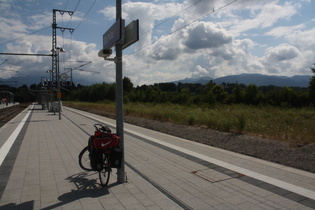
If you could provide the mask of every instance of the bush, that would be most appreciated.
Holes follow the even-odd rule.
[[[238,115],[235,123],[237,131],[240,133],[242,133],[246,125],[246,119],[244,115],[245,114],[240,114],[242,115]]]

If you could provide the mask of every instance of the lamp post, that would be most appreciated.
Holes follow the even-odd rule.
[[[52,91],[53,93],[52,88],[53,90],[52,85],[52,81],[53,71],[52,70],[48,70],[45,72],[50,73],[50,77],[49,88],[49,104],[50,102],[49,107],[49,111],[53,100]]]

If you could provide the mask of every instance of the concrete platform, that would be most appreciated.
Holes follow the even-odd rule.
[[[20,104],[17,102],[15,103],[10,103],[6,104],[0,103],[0,109],[6,108],[11,106],[18,105]]]
[[[115,121],[96,115],[64,107],[61,121],[58,115],[42,109],[41,105],[34,104],[28,107],[20,114],[0,129],[0,209],[130,209],[302,209],[315,209],[315,174],[276,164],[204,145],[131,125],[125,123],[125,161],[126,183],[117,184],[116,169],[113,169],[108,187],[102,189],[99,184],[98,174],[82,170],[78,164],[78,154],[86,146],[89,135],[94,132],[93,124],[102,122],[108,124],[115,133]]]

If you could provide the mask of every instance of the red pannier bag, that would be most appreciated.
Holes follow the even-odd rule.
[[[115,148],[119,147],[119,142],[120,138],[117,135],[113,134],[101,133],[103,134],[91,136],[91,142],[92,148],[100,149],[104,150],[109,151]]]

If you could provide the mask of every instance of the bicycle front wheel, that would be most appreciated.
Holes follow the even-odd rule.
[[[103,166],[101,171],[99,171],[99,177],[102,188],[103,187],[107,186],[107,185],[109,181],[111,169],[109,163],[109,156],[104,154],[103,155]]]
[[[79,157],[79,164],[81,168],[87,171],[93,171],[92,167],[91,169],[90,160],[90,152],[88,151],[88,147],[86,147],[80,152]]]

